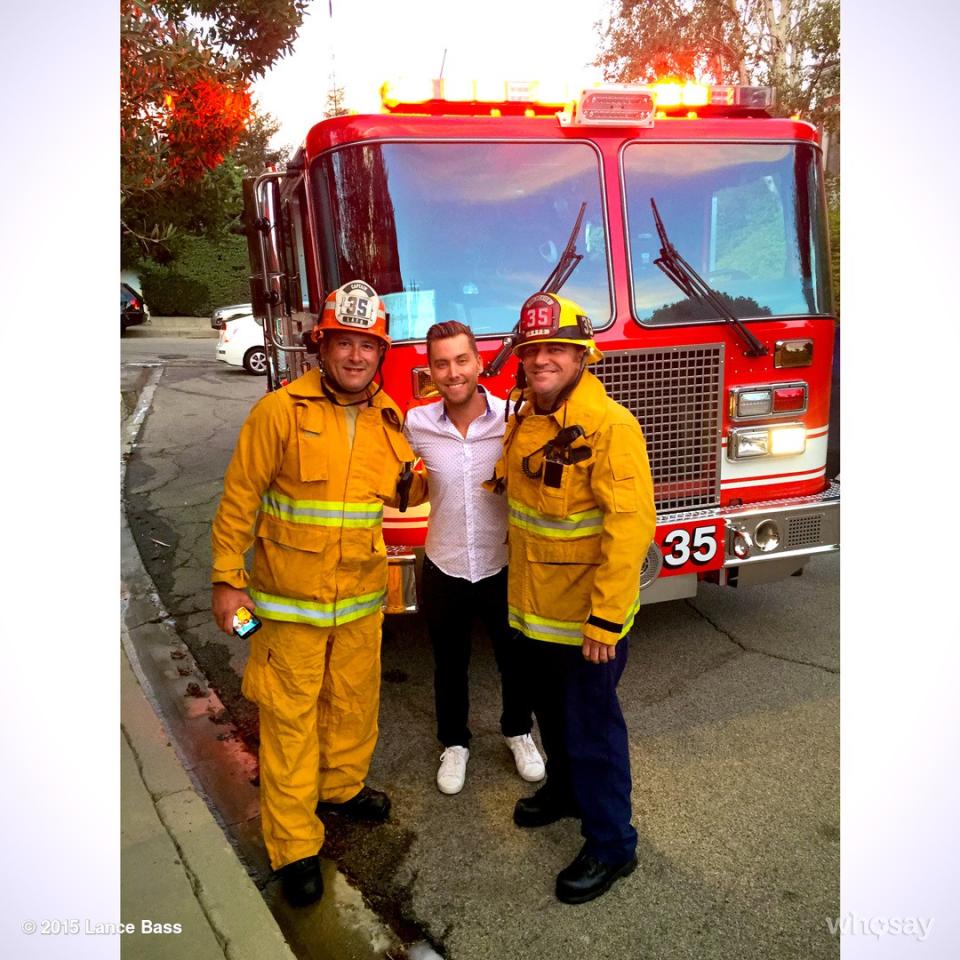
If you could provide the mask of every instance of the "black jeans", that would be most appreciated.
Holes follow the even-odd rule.
[[[584,660],[580,646],[546,642],[518,635],[519,649],[530,678],[534,709],[546,757],[546,782],[541,789],[563,804],[572,803],[581,813],[581,832],[588,852],[607,864],[620,864],[634,855],[638,836],[631,822],[631,776],[628,735],[616,689],[628,659],[628,636],[618,641],[615,660],[598,665]]]
[[[525,680],[518,642],[519,636],[507,623],[507,569],[475,583],[445,574],[425,556],[423,566],[422,605],[434,653],[435,667],[434,683],[438,738],[444,747],[457,745],[468,746],[471,736],[468,724],[469,705],[468,670],[471,652],[471,638],[474,615],[479,616],[491,640],[501,680],[502,697],[501,731],[505,737],[529,733],[532,726],[531,690]]]

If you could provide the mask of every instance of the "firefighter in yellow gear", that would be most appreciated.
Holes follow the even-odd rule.
[[[574,861],[557,877],[556,896],[565,903],[580,903],[603,894],[615,880],[635,869],[637,834],[631,823],[631,781],[627,734],[616,688],[627,658],[628,635],[638,609],[642,565],[656,528],[652,481],[642,431],[633,414],[607,396],[604,386],[585,366],[601,358],[589,319],[577,304],[552,293],[538,293],[523,304],[514,350],[519,358],[517,407],[506,429],[503,454],[488,485],[508,497],[509,580],[508,597],[510,623],[520,634],[546,757],[547,780],[534,796],[517,801],[513,820],[521,827],[538,827],[568,816],[579,817],[585,845]]]
[[[325,831],[317,814],[330,809],[370,821],[387,818],[390,798],[364,784],[378,734],[382,608],[387,578],[386,552],[381,529],[383,506],[402,504],[415,482],[414,503],[424,498],[419,479],[409,472],[415,458],[403,434],[400,410],[373,382],[390,343],[383,304],[369,285],[355,280],[330,294],[315,332],[323,365],[259,400],[243,426],[224,480],[224,491],[212,526],[213,611],[219,627],[230,634],[236,609],[244,606],[262,621],[262,629],[253,636],[242,685],[243,694],[258,705],[260,718],[260,791],[263,834],[272,866],[279,872],[288,901],[304,906],[323,895],[318,855]],[[244,554],[254,546],[252,574],[245,572]]]

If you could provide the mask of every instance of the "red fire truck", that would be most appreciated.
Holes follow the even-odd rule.
[[[521,305],[574,249],[576,265],[562,291],[591,317],[604,359],[593,369],[611,395],[635,414],[644,431],[654,480],[658,526],[641,578],[644,603],[693,596],[701,579],[731,587],[768,582],[800,572],[811,556],[839,548],[839,485],[825,474],[834,329],[821,153],[816,130],[804,121],[770,116],[773,93],[769,88],[664,84],[591,88],[570,102],[532,84],[504,84],[489,94],[477,83],[458,91],[437,80],[418,90],[383,86],[384,114],[334,117],[316,124],[284,170],[265,173],[245,184],[254,310],[264,321],[271,390],[318,362],[303,344],[329,291],[354,278],[370,283],[387,305],[392,346],[383,368],[384,387],[403,409],[434,398],[425,352],[425,333],[434,322],[455,319],[471,325],[489,370],[485,386],[505,397],[514,383],[515,359],[502,364]],[[393,586],[407,589],[387,610],[412,609],[414,548],[423,544],[428,508],[384,517]]]

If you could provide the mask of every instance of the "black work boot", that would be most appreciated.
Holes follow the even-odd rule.
[[[571,864],[558,875],[556,881],[556,898],[562,902],[569,904],[578,904],[587,902],[600,896],[608,890],[616,879],[629,875],[637,867],[637,859],[635,855],[624,861],[617,864],[608,864],[587,853],[584,847]]]
[[[513,817],[515,824],[521,827],[530,828],[544,826],[566,817],[579,817],[579,812],[573,800],[559,796],[556,792],[544,786],[532,796],[518,800],[514,808]]]
[[[323,882],[318,855],[314,855],[292,862],[279,869],[277,873],[281,880],[284,897],[293,907],[304,907],[319,900],[323,893]]]
[[[386,793],[364,786],[354,797],[349,800],[339,803],[320,801],[317,805],[315,813],[319,816],[326,813],[338,813],[355,820],[374,822],[383,822],[388,818],[390,809],[390,799]]]

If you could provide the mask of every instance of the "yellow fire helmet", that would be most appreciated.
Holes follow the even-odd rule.
[[[587,364],[602,360],[602,354],[595,343],[592,324],[582,308],[572,301],[553,293],[540,292],[528,298],[521,307],[519,325],[513,349],[514,355],[518,356],[527,344],[549,342],[568,343],[586,348]]]

